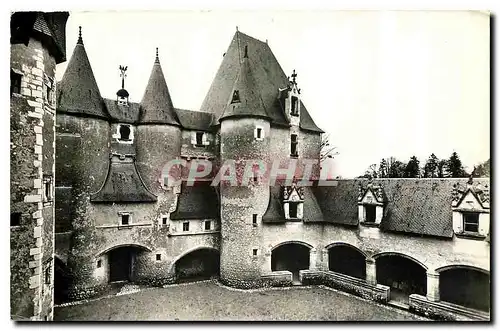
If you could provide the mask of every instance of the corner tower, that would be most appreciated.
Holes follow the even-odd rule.
[[[260,172],[258,164],[269,165],[270,120],[263,102],[253,68],[252,60],[248,54],[248,46],[244,45],[243,51],[238,74],[222,114],[219,119],[220,125],[220,157],[222,166],[234,167],[238,185],[229,181],[221,181],[220,186],[221,210],[221,254],[220,273],[221,281],[232,286],[245,288],[258,286],[264,259],[261,243],[262,231],[261,218],[266,210],[269,192],[268,184],[265,179],[264,166]]]

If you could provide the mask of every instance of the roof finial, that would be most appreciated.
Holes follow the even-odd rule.
[[[159,63],[158,46],[157,48],[156,46],[156,54],[155,63]]]
[[[244,58],[248,58],[248,45],[245,45],[244,54]]]
[[[121,73],[120,74],[120,75],[122,79],[122,89],[124,89],[124,81],[126,76],[126,72],[128,68],[128,66],[124,66],[120,65],[119,68]]]
[[[238,29],[238,26],[236,26],[236,31],[240,31]]]
[[[77,44],[82,44],[83,46],[82,32],[82,28],[83,27],[79,26],[79,35],[78,39]]]
[[[291,82],[296,83],[296,79],[297,75],[295,70],[294,68],[292,75],[291,74],[292,80],[293,81]]]

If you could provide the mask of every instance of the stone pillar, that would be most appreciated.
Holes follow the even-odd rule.
[[[376,273],[376,264],[375,260],[371,258],[367,258],[366,261],[366,282],[371,285],[375,285],[377,284]]]
[[[271,257],[272,259],[271,249],[267,250],[264,257],[264,262],[263,271],[264,273],[268,273],[272,271],[271,266]]]
[[[317,261],[317,252],[316,248],[311,248],[310,251],[310,261],[309,269],[312,270],[318,270]]]
[[[427,292],[426,296],[429,301],[431,301],[435,302],[440,300],[439,285],[439,273],[438,273],[434,271],[427,271]]]
[[[324,248],[321,251],[321,259],[322,257],[321,264],[321,270],[326,271],[330,270],[329,269],[329,260],[328,249]]]

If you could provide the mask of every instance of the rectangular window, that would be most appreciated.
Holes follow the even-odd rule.
[[[183,231],[189,231],[189,222],[184,222],[183,225]]]
[[[375,223],[376,217],[376,206],[374,205],[365,205],[366,217],[365,222],[370,223]]]
[[[205,221],[205,230],[211,230],[211,221]]]
[[[122,214],[121,217],[121,225],[129,225],[130,217],[130,215],[128,214]]]
[[[252,225],[255,227],[257,227],[257,214],[253,214]]]
[[[167,217],[163,217],[162,220],[162,225],[167,225],[167,219],[168,221]]]
[[[52,177],[50,176],[44,176],[43,180],[44,184],[44,194],[43,201],[46,202],[50,202],[53,200],[52,191]]]
[[[262,138],[262,128],[257,128],[257,138],[260,139]]]
[[[11,213],[10,216],[10,226],[20,226],[21,220],[21,213]]]
[[[161,254],[156,254],[156,261],[160,261],[161,259]]]
[[[203,146],[203,137],[204,133],[202,132],[196,132],[196,145],[199,146]]]
[[[294,202],[289,202],[289,217],[292,218],[298,218],[297,214],[298,208],[298,203]]]
[[[293,157],[297,157],[298,155],[298,143],[297,134],[292,134],[291,137],[291,156]]]
[[[253,256],[257,256],[258,252],[258,249],[253,249]]]
[[[463,213],[464,229],[465,232],[470,232],[477,233],[479,230],[479,213],[475,213],[465,212],[467,213]]]
[[[291,114],[294,116],[298,116],[298,98],[294,96],[292,96],[291,101]]]
[[[11,82],[10,92],[12,97],[13,92],[14,93],[20,94],[21,88],[21,81],[22,75],[11,70],[10,75]]]
[[[101,268],[102,264],[102,260],[99,259],[97,262],[97,268]]]
[[[45,284],[50,284],[51,282],[51,266],[49,263],[49,265],[45,270]]]
[[[51,79],[47,77],[44,77],[43,93],[44,99],[44,100],[50,104],[52,103],[52,96],[53,88],[53,84]]]

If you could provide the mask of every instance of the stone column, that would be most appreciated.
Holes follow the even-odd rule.
[[[271,249],[267,250],[264,257],[264,261],[263,272],[265,273],[269,273],[272,271],[271,266],[271,259],[272,255],[271,253]]]
[[[438,273],[434,271],[427,271],[427,292],[426,296],[429,301],[431,301],[435,302],[440,300],[439,285],[439,273]]]
[[[318,270],[317,261],[317,252],[316,248],[311,248],[310,251],[310,262],[309,269],[312,270]]]
[[[321,270],[326,271],[330,270],[329,269],[329,260],[328,249],[324,248],[321,251],[322,260],[321,263]]]
[[[376,264],[375,260],[371,258],[367,258],[366,261],[366,282],[371,285],[375,285],[377,284],[376,273]]]

